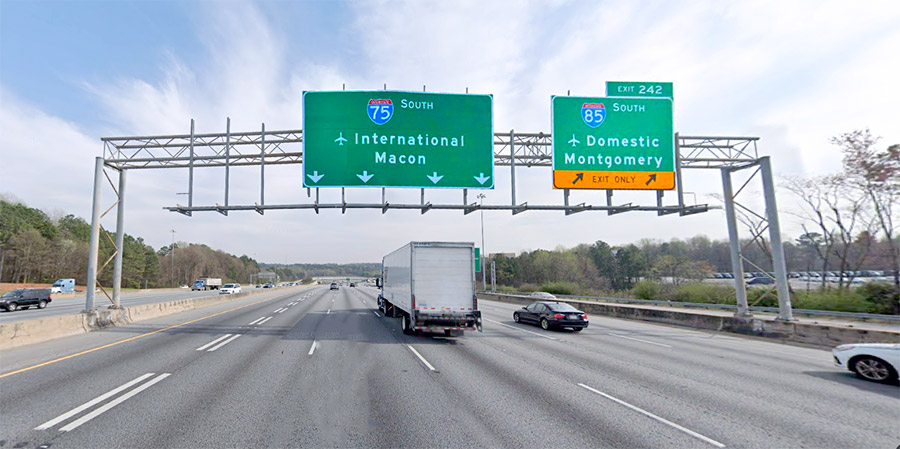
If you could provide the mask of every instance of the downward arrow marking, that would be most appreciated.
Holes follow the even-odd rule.
[[[313,181],[311,182],[317,183],[323,176],[324,178],[324,174],[318,174],[318,171],[314,171],[314,174],[311,175],[309,174],[306,175]]]
[[[356,176],[360,178],[362,182],[366,183],[375,175],[373,174],[368,174],[366,170],[361,174],[357,174]]]
[[[439,176],[438,175],[436,171],[432,173],[434,174],[426,176],[435,184],[437,184],[443,177],[443,175]]]
[[[490,176],[484,176],[483,172],[478,175],[480,176],[474,176],[474,179],[478,181],[479,183],[483,185],[489,178],[490,180]]]

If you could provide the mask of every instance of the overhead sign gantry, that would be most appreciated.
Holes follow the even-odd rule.
[[[387,187],[492,189],[494,182],[494,168],[492,116],[492,99],[490,95],[448,94],[396,91],[310,91],[303,94],[303,186],[308,188],[327,187]]]

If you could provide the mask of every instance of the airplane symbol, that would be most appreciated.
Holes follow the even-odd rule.
[[[339,143],[339,146],[343,146],[345,141],[346,142],[349,140],[345,138],[344,138],[341,132],[339,137],[333,141]]]
[[[574,147],[581,142],[577,140],[575,136],[575,134],[573,134],[573,137],[567,142],[569,143]]]

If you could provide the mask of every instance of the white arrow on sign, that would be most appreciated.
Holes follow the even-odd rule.
[[[478,175],[480,176],[474,176],[474,179],[478,181],[479,183],[483,185],[489,178],[490,180],[490,176],[484,176],[483,172]]]
[[[366,170],[361,174],[357,174],[356,176],[360,178],[362,182],[366,183],[375,175],[373,174],[368,174]]]
[[[323,176],[324,178],[324,174],[318,174],[318,171],[314,171],[314,174],[311,175],[309,174],[306,175],[313,181],[311,182],[317,183]]]
[[[432,173],[434,174],[426,176],[435,184],[437,184],[443,177],[443,175],[439,176],[436,171]]]

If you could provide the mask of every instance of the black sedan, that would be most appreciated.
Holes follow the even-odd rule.
[[[514,312],[513,317],[514,321],[518,323],[523,322],[531,322],[539,325],[546,330],[552,328],[571,328],[577,332],[589,326],[587,315],[583,312],[566,303],[554,301],[539,301],[533,303]]]

